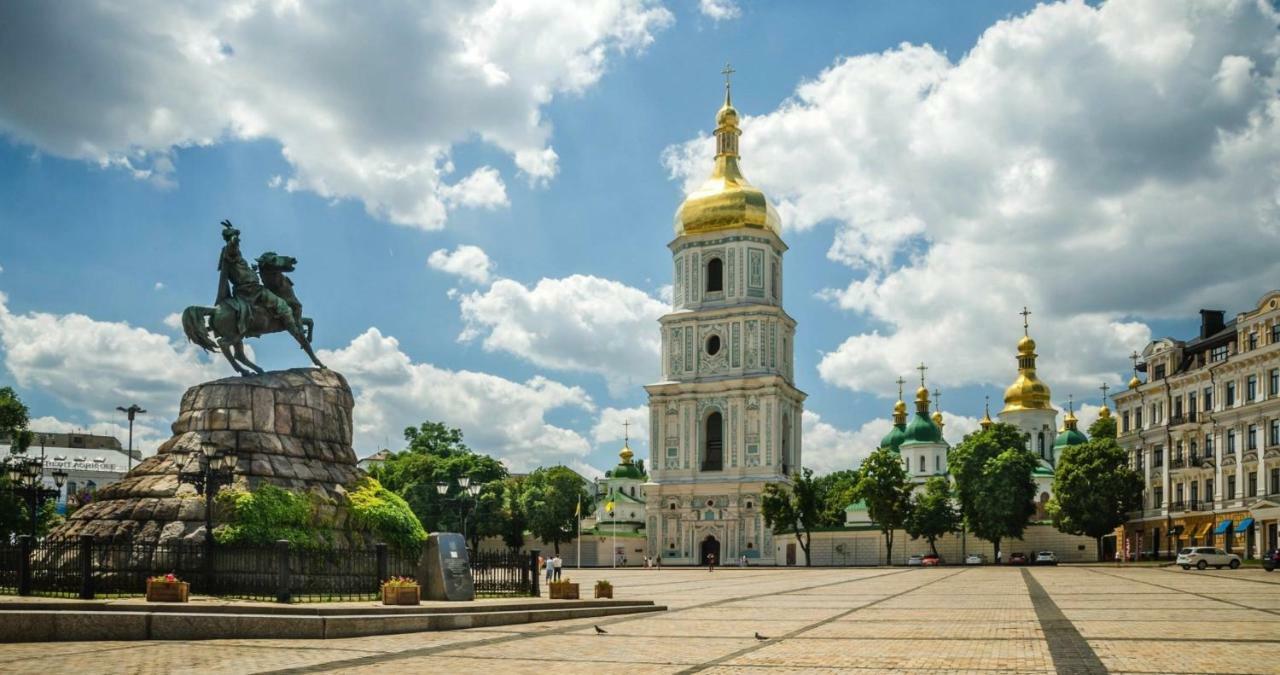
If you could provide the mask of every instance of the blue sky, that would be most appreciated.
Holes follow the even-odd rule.
[[[163,6],[126,17],[19,2],[0,8],[0,21],[20,26],[23,37],[0,47],[0,150],[0,381],[13,382],[45,425],[117,429],[113,407],[138,400],[151,409],[143,447],[162,440],[182,388],[232,371],[191,349],[167,317],[213,299],[221,218],[241,227],[247,253],[273,250],[298,257],[297,293],[317,325],[316,344],[358,391],[356,452],[366,455],[407,425],[430,418],[461,426],[473,444],[521,468],[552,462],[603,469],[615,462],[623,417],[641,423],[642,385],[657,378],[657,317],[670,273],[671,218],[686,185],[709,170],[708,136],[722,93],[721,67],[734,64],[734,100],[744,119],[743,168],[777,203],[787,224],[787,309],[797,320],[796,382],[808,394],[807,461],[825,471],[854,465],[883,432],[896,378],[923,359],[943,397],[953,443],[1012,378],[1022,305],[1030,305],[1045,376],[1063,406],[1068,393],[1096,406],[1098,384],[1127,380],[1127,354],[1155,335],[1190,336],[1200,305],[1239,311],[1274,286],[1280,156],[1276,120],[1276,13],[1264,3],[1209,3],[1197,13],[1182,4],[1125,0],[1100,5],[1009,2],[751,3],[620,1],[576,8],[565,2],[534,11],[490,3],[441,8],[388,5],[354,18],[339,5],[256,6],[249,18]],[[269,369],[307,365],[289,339],[274,335],[252,345]],[[1254,245],[1217,237],[1224,226]]]

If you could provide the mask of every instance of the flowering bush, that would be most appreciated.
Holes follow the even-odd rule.
[[[595,584],[596,587],[605,588],[612,588],[611,582],[605,579],[599,579]]]
[[[176,583],[182,581],[172,572],[164,575],[160,575],[148,578],[148,581],[159,583]]]
[[[413,577],[391,577],[383,583],[383,587],[400,588],[405,588],[418,586],[418,582]]]

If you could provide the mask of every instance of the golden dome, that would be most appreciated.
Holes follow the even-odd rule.
[[[1142,383],[1136,375],[1128,382],[1128,388],[1132,390],[1138,388]]]
[[[943,417],[940,411],[935,411],[932,416],[932,421],[940,427],[944,425]]]
[[[629,449],[629,444],[624,444],[623,448],[619,454],[621,460],[623,464],[631,464],[634,454],[630,448]]]
[[[1078,422],[1078,418],[1074,414],[1072,410],[1069,410],[1064,418],[1064,429],[1072,429],[1076,428]]]
[[[1108,406],[1104,404],[1099,411],[1098,417],[1102,419],[1109,419],[1111,416],[1111,412]]]
[[[989,412],[984,412],[984,417],[980,421],[980,425],[983,430],[988,429],[994,424],[993,420],[989,416]]]
[[[922,402],[928,402],[928,395],[929,393],[927,387],[922,386],[917,390],[915,399],[917,403]]]
[[[1005,406],[1001,412],[1024,410],[1054,410],[1050,403],[1051,393],[1049,387],[1037,378],[1035,364],[1035,341],[1025,334],[1018,344],[1018,356],[1019,372],[1017,377],[1004,393]]]
[[[776,211],[759,189],[751,185],[743,175],[738,165],[739,113],[732,105],[727,87],[725,102],[717,113],[715,134],[717,149],[714,167],[710,177],[698,188],[688,195],[675,214],[674,229],[676,236],[744,227],[770,230],[776,234],[781,234],[781,221]]]
[[[895,404],[893,410],[895,415],[901,414],[905,414],[907,410],[907,407],[904,401],[898,400]]]

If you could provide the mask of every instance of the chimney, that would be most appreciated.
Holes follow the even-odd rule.
[[[1201,316],[1201,321],[1200,338],[1205,338],[1218,332],[1224,328],[1224,310],[1215,310],[1201,309],[1199,312]]]

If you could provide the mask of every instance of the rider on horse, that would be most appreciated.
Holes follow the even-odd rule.
[[[299,337],[301,333],[294,310],[287,301],[265,287],[257,274],[240,253],[240,231],[232,226],[229,221],[223,221],[224,229],[222,235],[225,243],[220,256],[218,268],[221,273],[217,302],[226,301],[235,307],[238,327],[243,335],[247,333],[252,312],[256,310],[265,312],[271,318],[279,321],[288,332]]]

